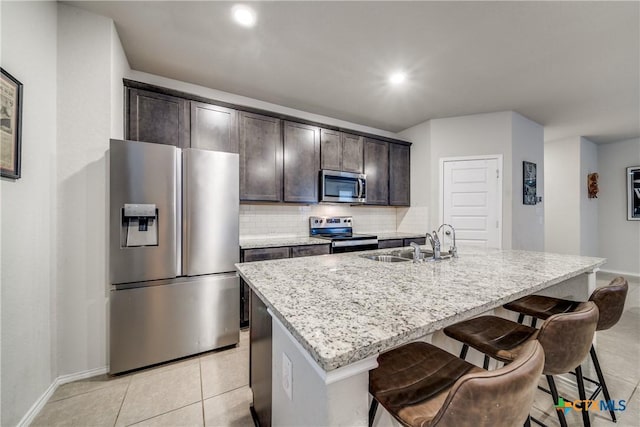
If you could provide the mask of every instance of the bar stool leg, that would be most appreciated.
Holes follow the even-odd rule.
[[[490,360],[488,355],[485,355],[484,357],[483,368],[486,370],[488,370],[489,364],[489,360]]]
[[[372,427],[373,425],[374,420],[378,405],[378,401],[375,399],[373,399],[369,410],[369,424],[368,422],[369,427]]]
[[[590,427],[590,421],[588,409],[590,409],[586,405],[586,394],[584,386],[584,381],[582,373],[582,369],[581,366],[578,366],[575,371],[576,371],[577,382],[579,394],[580,399],[583,401],[581,411],[583,422],[584,427]]]
[[[611,402],[611,399],[607,385],[598,360],[596,350],[592,344],[590,351],[591,358],[593,362],[597,374],[598,380],[602,388],[604,396],[607,402]],[[610,409],[609,411],[613,422],[617,422],[617,420],[613,409]]]
[[[526,420],[523,426],[524,427],[531,427],[531,416],[529,415]]]
[[[551,393],[553,399],[554,405],[558,404],[559,399],[557,390],[553,376],[547,374],[546,376]],[[556,410],[559,420],[561,427],[567,427],[566,419],[564,415],[564,411],[560,409],[561,410]]]
[[[467,344],[463,344],[463,346],[459,357],[464,360],[466,359],[466,357],[469,347]]]
[[[518,319],[517,323],[522,324],[524,320],[525,315],[521,313],[520,312]]]

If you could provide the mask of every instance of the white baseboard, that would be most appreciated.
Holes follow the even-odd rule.
[[[19,427],[26,427],[30,425],[51,397],[58,387],[64,384],[79,380],[88,378],[99,375],[106,374],[108,371],[108,367],[103,367],[57,377],[31,407],[16,426]]]
[[[626,272],[622,271],[610,270],[602,269],[601,272],[604,273],[614,275],[622,276],[628,279],[631,278],[636,279],[636,280],[640,279],[640,275],[636,273]]]

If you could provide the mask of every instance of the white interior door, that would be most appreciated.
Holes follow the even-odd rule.
[[[456,238],[458,246],[473,246],[485,248],[501,248],[502,224],[502,208],[501,197],[502,193],[501,162],[498,157],[489,158],[462,160],[443,160],[442,213],[444,222],[452,225],[456,231]]]

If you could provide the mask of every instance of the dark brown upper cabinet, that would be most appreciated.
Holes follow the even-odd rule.
[[[363,137],[332,130],[322,129],[320,138],[321,142],[321,169],[324,169],[362,173],[363,169]]]
[[[389,204],[395,206],[410,206],[410,146],[395,144],[390,142],[389,147]]]
[[[126,108],[127,123],[125,139],[132,140],[172,145],[186,149],[190,145],[189,124],[189,114],[188,101],[182,98],[128,87],[128,100]]]
[[[238,140],[237,117],[238,114],[236,110],[195,101],[191,101],[191,147],[194,148],[235,153],[239,152]]]
[[[364,172],[366,176],[367,187],[366,192],[366,204],[371,205],[389,205],[389,154],[388,143],[384,141],[368,138],[364,138]]]
[[[320,128],[310,125],[284,121],[284,202],[318,203],[318,183],[320,164]]]
[[[273,117],[244,112],[239,112],[239,119],[240,183],[240,200],[245,201],[272,201],[277,202],[282,201],[282,168],[283,156],[282,133],[282,120]]]
[[[321,169],[334,170],[338,171],[342,170],[342,149],[343,145],[341,137],[341,132],[332,130],[321,129],[320,139],[321,141]]]
[[[363,161],[364,139],[362,136],[345,133],[342,133],[342,141],[343,145],[342,150],[342,170],[348,172],[363,173]]]

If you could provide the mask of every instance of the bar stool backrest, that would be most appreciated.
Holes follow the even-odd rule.
[[[543,367],[545,355],[541,345],[536,340],[532,340],[523,346],[522,350],[513,362],[497,370],[468,374],[460,378],[450,390],[444,403],[428,426],[449,427],[471,426],[478,427],[511,427],[523,424],[529,414]]]
[[[590,296],[589,301],[593,301],[598,307],[600,315],[597,327],[597,331],[609,329],[617,323],[622,315],[626,298],[628,291],[628,281],[622,277],[617,277],[611,281],[609,285],[596,289]]]
[[[534,336],[541,344],[545,353],[545,362],[544,375],[556,375],[570,372],[580,365],[587,355],[591,347],[599,316],[598,309],[594,302],[583,302],[572,312],[557,314],[548,318]]]

